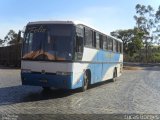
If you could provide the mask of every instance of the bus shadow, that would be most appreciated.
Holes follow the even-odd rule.
[[[80,89],[70,90],[62,89],[58,89],[44,90],[40,87],[24,86],[18,85],[20,86],[15,86],[3,88],[0,88],[0,106],[5,105],[9,105],[18,103],[31,102],[45,100],[53,99],[52,100],[59,98],[61,98],[73,95],[75,93],[79,93],[81,92]],[[89,86],[89,89],[93,89],[102,85],[104,85],[112,82],[109,80],[106,81],[102,82],[94,84],[94,85]],[[84,93],[85,95],[85,92]]]
[[[45,100],[61,98],[72,95],[75,91],[66,90],[62,89],[53,89],[48,91],[44,91],[41,87],[37,87],[23,86],[14,86],[12,87],[0,88],[0,106],[5,105],[9,105],[17,103],[30,102]]]
[[[52,88],[51,90],[45,91],[46,90],[41,90],[41,92],[37,93],[33,93],[26,95],[28,96],[23,97],[23,102],[29,102],[36,101],[45,100],[54,99],[66,97],[72,95],[72,92],[69,90],[59,89],[55,89],[53,90]]]
[[[43,90],[42,88],[40,92],[36,92],[28,94],[27,96],[23,97],[23,100],[24,102],[41,100],[54,99],[61,98],[73,95],[76,93],[82,93],[81,88],[77,88],[79,89],[70,90],[64,89],[59,89]],[[106,80],[108,81],[99,82],[101,83],[96,83],[92,85],[89,85],[88,89],[93,89],[97,87],[99,87],[106,84],[112,83],[111,80]]]

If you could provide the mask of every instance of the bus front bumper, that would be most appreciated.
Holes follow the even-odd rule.
[[[71,89],[72,87],[71,88],[72,80],[72,75],[63,75],[49,74],[33,73],[21,73],[22,86],[23,85],[39,86],[46,87],[51,87],[58,88]]]

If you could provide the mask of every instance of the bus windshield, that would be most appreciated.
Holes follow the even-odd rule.
[[[23,59],[36,60],[72,60],[73,52],[73,25],[67,24],[55,24],[41,25],[37,24],[39,25],[28,25],[26,28],[26,30],[24,36],[23,48],[22,57]]]

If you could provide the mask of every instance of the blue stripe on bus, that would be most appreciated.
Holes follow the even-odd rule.
[[[91,84],[92,84],[102,81],[102,79],[105,75],[109,69],[109,68],[113,67],[117,65],[117,63],[113,64],[89,64],[87,68],[88,69],[92,70],[91,71]],[[120,54],[118,53],[109,52],[103,51],[99,51],[92,60],[93,63],[94,61],[101,62],[119,62]],[[76,84],[72,86],[72,89],[76,89],[77,88],[82,87],[83,83],[83,74],[82,74],[79,79],[79,80]]]

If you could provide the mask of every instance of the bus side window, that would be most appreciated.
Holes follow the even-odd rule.
[[[121,47],[121,43],[119,42],[118,42],[118,52],[121,53],[121,49],[120,51]]]
[[[100,46],[100,40],[99,33],[96,32],[96,48],[98,48],[99,50]]]
[[[114,40],[115,42],[115,52],[119,52],[118,49],[118,41]]]
[[[83,51],[83,38],[79,36],[76,36],[76,52],[78,52],[82,53]]]
[[[93,35],[93,42],[92,45],[93,43],[93,48],[96,48],[96,32],[94,30]]]
[[[111,52],[112,50],[113,52],[113,39],[109,37],[108,38],[108,43],[109,41],[108,48]]]
[[[123,53],[123,43],[120,43],[120,53]]]
[[[107,37],[105,36],[103,36],[103,49],[106,50],[108,49],[108,44]]]
[[[100,47],[102,50],[103,48],[103,35],[99,34]]]
[[[83,30],[79,28],[78,27],[76,31],[76,35],[75,48],[75,60],[81,60],[82,59],[83,51],[83,38],[84,40],[83,35]]]
[[[113,52],[117,52],[117,46],[116,41],[117,40],[113,39]]]
[[[85,28],[85,38],[84,36],[85,40],[84,39],[85,43],[84,41],[85,46],[89,47],[93,47],[93,41],[92,43],[93,39],[93,31],[90,29],[86,27]]]

